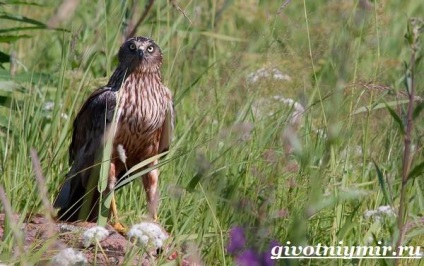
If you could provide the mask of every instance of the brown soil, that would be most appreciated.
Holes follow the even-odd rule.
[[[156,260],[159,255],[162,259],[165,257],[172,261],[178,257],[177,252],[167,247],[158,255],[156,250],[152,250],[147,254],[131,256],[131,262],[125,261],[125,254],[131,250],[137,250],[138,247],[134,246],[128,239],[119,233],[111,226],[107,224],[106,228],[109,232],[109,236],[99,243],[101,247],[96,250],[95,245],[85,248],[82,243],[82,233],[87,229],[96,226],[96,224],[87,222],[73,223],[54,222],[40,215],[34,215],[30,217],[26,217],[21,227],[17,228],[19,233],[23,234],[24,250],[15,249],[15,254],[17,258],[25,253],[27,254],[42,251],[42,261],[37,265],[51,265],[50,261],[52,257],[64,249],[70,247],[81,251],[87,259],[89,264],[104,265],[144,265],[151,265],[152,260]],[[3,239],[4,231],[5,215],[0,213],[0,239]],[[20,216],[14,215],[14,225],[18,224]],[[188,265],[186,261],[182,261],[180,265]]]

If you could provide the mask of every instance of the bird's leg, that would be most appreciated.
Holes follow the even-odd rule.
[[[154,220],[155,221],[159,220],[158,219],[158,215],[157,215],[159,199],[158,198],[157,188],[158,184],[159,170],[155,169],[143,176],[143,184],[146,194],[147,202],[147,206],[149,213]],[[151,166],[157,164],[156,160]]]
[[[112,197],[110,209],[111,209],[113,221],[112,225],[116,231],[123,234],[127,232],[128,231],[126,227],[119,222],[117,207],[116,202],[115,196],[113,193]],[[111,163],[110,167],[109,176],[109,189],[112,191],[114,187],[116,182],[115,170],[115,164]]]
[[[126,233],[128,230],[123,224],[119,222],[118,213],[116,204],[115,195],[112,196],[111,207],[109,208],[111,208],[113,219],[113,224],[112,224],[115,230],[120,233]]]

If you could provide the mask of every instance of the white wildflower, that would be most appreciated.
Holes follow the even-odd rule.
[[[291,77],[289,75],[285,74],[284,74],[277,69],[275,67],[273,70],[273,78],[276,80],[278,80],[291,81]]]
[[[365,245],[368,246],[373,245],[373,244],[375,241],[374,237],[371,235],[369,235],[369,236],[365,238]]]
[[[377,209],[377,211],[381,214],[390,216],[394,216],[396,215],[394,210],[391,206],[387,205],[385,206],[379,206]]]
[[[271,116],[275,115],[278,111],[282,110],[283,105],[289,107],[285,109],[290,111],[289,118],[289,124],[297,127],[300,125],[302,117],[305,112],[305,109],[303,105],[290,98],[286,98],[280,95],[273,95],[275,96],[264,98],[260,98],[254,101],[251,106],[253,115],[258,119],[264,118],[266,116]]]
[[[291,114],[290,123],[290,124],[295,125],[296,125],[300,124],[300,120],[302,116],[305,111],[305,108],[301,104],[290,98],[286,98],[282,96],[278,95],[275,95],[273,98],[285,104],[291,108],[293,108],[293,110]]]
[[[270,78],[276,80],[291,81],[291,77],[286,74],[283,74],[279,69],[274,67],[274,68],[267,69],[265,68],[261,68],[254,72],[250,73],[247,77],[248,82],[251,83],[255,83],[259,80],[263,78]]]
[[[162,230],[160,226],[154,223],[148,222],[143,222],[138,224],[133,225],[128,234],[128,238],[130,239],[134,238],[138,244],[144,246],[148,248],[159,248],[163,246],[163,243],[168,237]]]
[[[54,108],[55,103],[51,101],[47,101],[49,102],[45,102],[43,106],[43,110],[48,111],[52,111]]]
[[[99,242],[103,240],[109,235],[109,231],[103,227],[97,226],[95,227],[93,227],[87,230],[83,233],[83,246],[86,247],[87,247],[94,243]]]
[[[87,260],[83,254],[81,254],[83,253],[72,248],[66,248],[61,251],[53,257],[52,262],[51,264],[57,266],[80,266],[85,265],[87,264]]]
[[[61,118],[65,119],[66,120],[70,119],[69,118],[69,116],[67,114],[63,113],[61,113]]]
[[[388,206],[380,206],[375,210],[368,210],[364,212],[364,217],[368,219],[372,217],[373,218],[378,221],[379,221],[386,216],[386,217],[388,216],[395,217],[396,215],[395,211],[394,210],[391,206],[387,205]]]
[[[377,213],[377,211],[373,210],[368,210],[364,212],[364,216],[365,218],[369,218],[375,216]]]
[[[121,161],[122,161],[125,165],[127,157],[126,154],[125,150],[123,146],[124,145],[119,144],[117,147],[118,154]]]

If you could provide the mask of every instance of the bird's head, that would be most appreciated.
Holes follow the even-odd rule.
[[[162,53],[158,45],[152,40],[146,37],[139,36],[128,39],[121,47],[119,51],[118,57],[120,65],[123,66],[130,71],[151,72],[158,72],[162,63]]]

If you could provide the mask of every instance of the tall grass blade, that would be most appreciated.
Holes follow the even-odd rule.
[[[98,226],[105,226],[110,212],[110,206],[113,195],[113,190],[111,191],[112,197],[103,198],[104,193],[107,188],[109,182],[110,182],[109,178],[111,178],[110,174],[112,150],[113,149],[114,141],[120,115],[119,111],[120,101],[119,92],[116,95],[116,103],[113,118],[106,135],[106,142],[103,149],[102,160],[100,171],[100,177],[98,185],[98,190],[100,194],[100,203],[99,214],[97,222]],[[105,120],[107,117],[108,107],[105,110]],[[103,122],[106,124],[106,121]]]
[[[377,172],[378,182],[380,186],[380,188],[383,193],[385,202],[384,204],[392,204],[392,201],[386,188],[386,184],[384,178],[384,176],[382,172],[378,166],[376,162],[373,161],[373,163]]]
[[[424,162],[422,162],[417,165],[410,171],[408,176],[408,180],[411,180],[419,176],[424,174]]]
[[[396,123],[398,127],[402,134],[402,136],[405,135],[405,127],[401,119],[398,115],[390,106],[386,105],[386,108],[389,112],[392,117]]]

